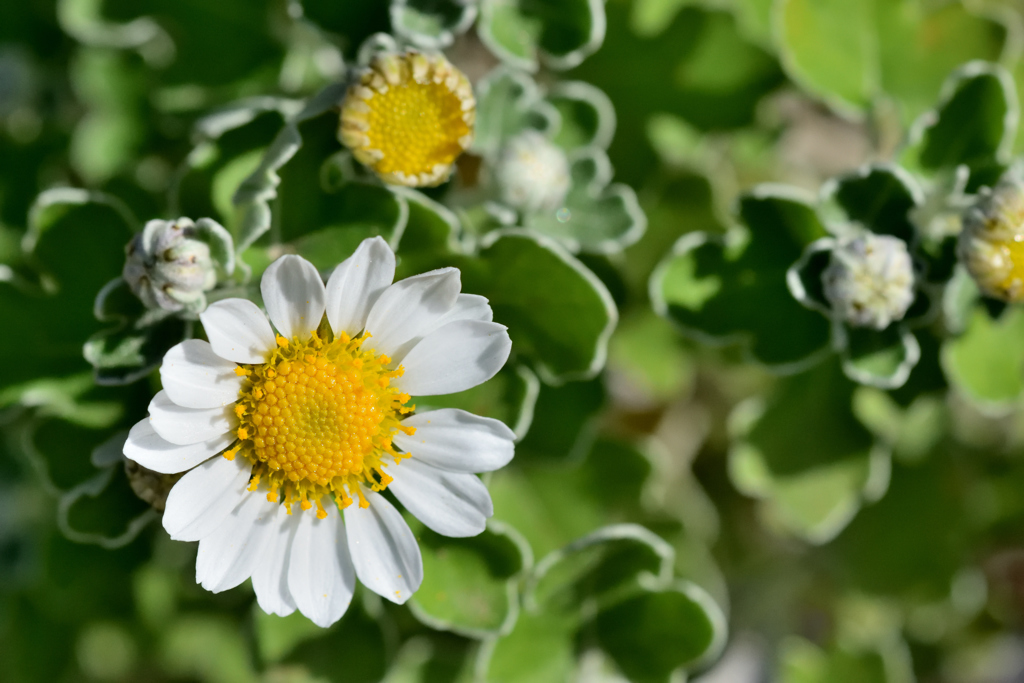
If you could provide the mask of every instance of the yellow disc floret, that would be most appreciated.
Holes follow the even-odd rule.
[[[349,88],[342,108],[340,138],[352,151],[357,160],[372,169],[386,182],[414,187],[438,185],[449,177],[455,159],[471,144],[475,117],[475,101],[469,80],[442,56],[408,52],[402,55],[384,54],[374,59],[369,69]]]
[[[317,504],[319,517],[327,516],[320,501],[324,495],[332,495],[341,508],[348,506],[355,495],[364,508],[367,504],[359,485],[381,492],[392,481],[383,458],[388,455],[398,460],[407,455],[395,452],[391,439],[398,430],[412,432],[400,424],[400,417],[414,409],[405,405],[410,398],[391,385],[391,380],[402,374],[402,369],[389,370],[390,358],[361,348],[369,334],[351,340],[345,333],[327,342],[314,333],[309,341],[278,339],[278,345],[264,364],[240,367],[240,373],[249,376],[234,410],[239,417],[238,442],[224,454],[230,459],[240,452],[254,464],[250,490],[256,490],[262,482],[268,490],[268,501],[282,500],[290,508],[296,502],[305,510]]]

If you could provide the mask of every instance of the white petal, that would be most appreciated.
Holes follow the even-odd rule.
[[[379,595],[395,603],[402,604],[419,588],[423,578],[422,558],[415,537],[400,513],[381,495],[364,488],[363,492],[369,502],[369,508],[360,508],[357,501],[344,509],[344,519],[348,534],[348,543],[357,576],[364,585]]]
[[[214,439],[234,430],[239,422],[232,405],[202,410],[182,407],[173,402],[165,391],[159,391],[149,405],[150,421],[155,431],[166,440],[173,444],[186,445],[198,443]]]
[[[162,474],[173,474],[189,470],[228,447],[235,438],[233,433],[228,432],[210,440],[183,446],[172,444],[157,434],[148,417],[135,424],[130,431],[123,450],[125,456],[146,468]]]
[[[371,308],[383,292],[393,281],[395,270],[395,254],[380,236],[364,240],[350,257],[337,266],[329,278],[326,288],[326,313],[332,330],[337,334],[343,331],[354,337],[364,328]]]
[[[413,415],[403,420],[402,425],[416,427],[416,433],[410,436],[400,432],[396,433],[393,440],[402,450],[411,454],[415,459],[443,469],[458,472],[484,472],[496,470],[506,465],[513,457],[515,436],[511,429],[499,420],[479,416],[457,409],[441,409]]]
[[[194,339],[182,342],[173,347],[165,354],[160,370],[161,381],[164,389],[173,402],[183,407],[205,409],[224,406],[237,400],[244,380],[234,372],[238,365],[222,358],[214,352],[209,342]]]
[[[288,588],[288,564],[299,515],[288,515],[285,506],[277,505],[271,522],[273,529],[267,539],[264,551],[252,572],[252,584],[259,606],[265,613],[286,616],[294,612],[297,607]]]
[[[408,352],[402,362],[406,372],[396,382],[404,391],[414,396],[424,396],[454,393],[476,386],[493,377],[505,363],[510,353],[511,341],[505,327],[496,323],[467,320],[447,324],[427,336]]]
[[[197,541],[211,534],[245,496],[252,467],[244,458],[237,457],[233,460],[219,457],[208,460],[188,473],[172,487],[167,499],[162,524],[172,539],[180,541]]]
[[[271,536],[278,529],[274,522],[280,504],[267,502],[265,492],[246,492],[240,502],[213,533],[200,540],[196,563],[196,581],[209,591],[216,593],[235,587],[250,577],[259,562]]]
[[[348,609],[355,587],[355,571],[349,553],[345,527],[341,522],[341,515],[336,506],[328,506],[328,518],[319,520],[313,510],[297,513],[300,518],[294,541],[288,569],[288,585],[299,611],[316,624],[326,628],[340,619]]]
[[[253,364],[265,362],[268,353],[276,347],[276,340],[272,329],[266,317],[254,303],[248,300],[233,298],[215,302],[199,315],[213,350],[218,356],[236,363],[246,363]]]
[[[408,278],[392,284],[381,295],[370,311],[365,328],[372,336],[369,345],[380,353],[392,355],[406,342],[422,334],[455,305],[461,287],[460,272],[453,268],[444,268]]]
[[[267,268],[261,281],[261,291],[270,320],[282,335],[288,339],[295,337],[305,340],[319,326],[325,310],[325,287],[317,269],[308,261],[296,255],[287,255],[280,258]]]
[[[408,511],[436,533],[451,537],[465,537],[478,535],[486,528],[486,519],[493,515],[493,505],[485,485],[475,474],[452,472],[436,468],[413,457],[390,466],[387,472],[395,478],[388,487]]]
[[[449,323],[459,320],[477,320],[491,323],[493,319],[493,312],[486,297],[463,293],[458,295],[455,305],[449,311],[438,318],[417,336],[410,339],[394,350],[391,355],[394,364],[400,364],[409,351],[426,336],[437,329]]]

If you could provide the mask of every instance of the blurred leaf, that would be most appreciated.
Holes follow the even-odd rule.
[[[260,657],[264,662],[271,663],[279,662],[299,644],[322,634],[322,628],[315,624],[298,611],[284,617],[267,614],[254,603],[253,607],[256,641]]]
[[[843,370],[849,378],[861,384],[882,388],[895,389],[904,385],[920,358],[921,352],[919,343],[913,334],[905,330],[903,325],[898,324],[881,331],[868,328],[844,327],[841,336],[837,335],[843,361]]]
[[[546,99],[553,105],[560,115],[560,123],[554,142],[566,150],[572,150],[591,146],[607,149],[615,133],[616,122],[614,105],[605,93],[591,84],[581,81],[563,81],[554,86]]]
[[[299,663],[312,674],[330,681],[335,680],[339,671],[343,671],[346,683],[377,683],[384,677],[388,660],[385,648],[385,638],[380,621],[367,615],[360,607],[358,596],[350,606],[343,619],[329,630],[321,630],[312,637],[298,644],[285,658],[285,663]]]
[[[1019,111],[1019,104],[1015,86],[1010,75],[1001,66],[980,62],[973,62],[964,66],[951,75],[944,86],[941,100],[935,111],[920,117],[913,134],[915,140],[920,140],[919,147],[911,150],[922,168],[932,171],[964,164],[974,169],[1002,160],[1009,152],[1015,138]]]
[[[786,0],[774,8],[778,12],[784,65],[795,80],[810,91],[818,94],[842,110],[863,112],[881,95],[888,94],[896,97],[905,108],[906,118],[912,118],[925,109],[934,98],[949,71],[970,59],[994,59],[999,55],[1007,30],[995,20],[972,14],[957,2],[934,7],[920,0],[896,3],[878,2],[871,0]]]
[[[787,269],[799,259],[803,248],[826,233],[809,200],[788,189],[763,186],[741,199],[739,213],[750,232],[744,243],[733,240],[728,243],[706,234],[691,234],[680,239],[670,255],[658,266],[651,279],[651,297],[656,311],[678,325],[683,332],[705,343],[742,345],[754,359],[780,372],[799,370],[828,350],[829,323],[818,314],[806,309],[793,299],[787,286]]]
[[[519,612],[519,578],[532,562],[529,545],[512,527],[493,521],[485,532],[476,537],[460,539],[445,538],[424,528],[417,533],[424,562],[424,581],[411,600],[410,607],[419,620],[432,628],[451,631],[470,637],[478,638],[507,633],[512,629]]]
[[[181,677],[195,677],[207,683],[256,683],[258,678],[252,666],[249,652],[245,641],[231,620],[220,617],[208,616],[189,616],[168,624],[161,635],[161,660],[165,669],[173,675]]]
[[[695,379],[696,364],[671,326],[667,321],[648,310],[639,312],[621,322],[611,340],[609,352],[609,368],[613,382],[616,375],[620,375],[624,390],[637,394],[636,399],[666,402],[682,394],[686,394]]]
[[[475,19],[477,11],[476,4],[469,0],[391,0],[390,14],[392,27],[395,32],[421,47],[429,49],[436,49],[449,46],[453,41],[455,36],[466,31]]]
[[[702,589],[690,583],[680,581],[671,588],[656,590],[629,599],[599,613],[595,620],[597,636],[602,648],[609,654],[631,681],[658,683],[667,682],[676,670],[686,667],[698,668],[717,657],[726,642],[725,618],[720,609]]]
[[[953,577],[967,559],[965,554],[970,538],[970,517],[966,507],[963,464],[939,451],[915,467],[894,463],[888,493],[879,502],[865,508],[830,547],[842,572],[841,577],[853,588],[880,595],[898,595],[909,594],[931,599],[948,595]]]
[[[658,164],[647,138],[648,120],[658,112],[668,112],[680,116],[700,130],[733,129],[753,123],[757,104],[763,96],[782,83],[782,74],[774,58],[739,32],[735,18],[728,12],[709,9],[689,3],[674,13],[674,18],[664,29],[654,35],[639,33],[629,19],[630,2],[609,2],[606,7],[610,29],[603,48],[570,73],[570,77],[590,83],[599,88],[616,104],[618,123],[609,153],[620,179],[636,187],[649,177]]]
[[[889,456],[877,447],[871,434],[856,418],[852,410],[853,385],[843,375],[837,362],[828,362],[804,373],[782,380],[762,410],[752,411],[750,404],[737,408],[732,417],[735,441],[729,460],[730,476],[735,486],[744,493],[767,501],[766,511],[784,528],[814,543],[822,543],[832,539],[848,524],[866,499],[872,500],[884,493],[887,483]]]
[[[631,187],[620,184],[609,185],[612,175],[612,168],[604,152],[596,148],[578,151],[571,164],[571,187],[562,207],[555,211],[529,216],[524,221],[526,227],[559,240],[570,250],[601,253],[615,253],[639,240],[646,227],[646,218]]]
[[[490,641],[481,649],[477,669],[484,672],[485,680],[489,683],[565,683],[575,664],[572,625],[565,620],[549,614],[523,612],[510,634]]]
[[[911,244],[917,235],[910,216],[914,208],[923,201],[923,193],[915,179],[901,167],[888,164],[873,164],[862,167],[855,173],[840,177],[829,184],[824,192],[827,201],[833,201],[842,209],[849,220],[860,224],[875,234],[891,235]]]
[[[807,641],[796,637],[790,637],[783,643],[780,666],[781,670],[780,683],[890,683],[882,657],[876,652],[855,653],[839,649],[824,651]]]
[[[980,307],[974,310],[967,329],[962,336],[946,340],[942,352],[943,367],[951,384],[981,407],[996,411],[1006,411],[1020,396],[1024,388],[1024,312],[1017,308],[1009,309],[995,321]]]
[[[559,114],[550,104],[542,100],[539,88],[529,75],[506,67],[498,67],[492,71],[476,85],[477,112],[472,150],[486,157],[492,157],[499,152],[505,141],[527,128],[533,128],[545,132],[556,127]]]
[[[592,0],[481,0],[480,15],[477,28],[480,39],[500,59],[518,68],[535,72],[541,59],[546,66],[556,69],[566,69],[577,65],[599,48],[604,38],[606,22],[603,3]]]

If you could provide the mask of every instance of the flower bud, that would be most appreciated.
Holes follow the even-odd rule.
[[[510,206],[527,213],[535,213],[558,210],[563,203],[570,186],[570,175],[569,164],[564,152],[541,133],[530,129],[511,139],[503,149],[497,164],[496,177],[503,201]]]
[[[215,287],[217,276],[209,245],[195,238],[196,230],[192,220],[181,218],[175,221],[150,220],[142,231],[126,247],[127,260],[123,270],[123,276],[133,292],[150,308],[176,312],[185,310],[195,314],[206,308],[205,292]]]
[[[983,188],[979,193],[977,203],[965,212],[962,231],[958,243],[959,258],[975,280],[984,294],[1009,302],[1024,301],[1024,186],[1017,171],[1008,171],[1000,180],[994,189]]]
[[[891,236],[867,234],[841,242],[832,252],[830,262],[823,274],[824,292],[834,311],[844,320],[854,326],[881,329],[903,318],[914,299],[914,277],[912,260],[904,241]]]

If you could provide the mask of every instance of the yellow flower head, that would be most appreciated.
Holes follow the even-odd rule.
[[[1008,302],[1024,301],[1024,185],[1016,172],[1011,171],[1004,176],[993,190],[983,189],[975,206],[968,210],[964,217],[964,225],[958,244],[960,259],[985,294]]]
[[[429,55],[410,51],[403,54],[382,54],[375,58],[368,69],[349,88],[342,108],[339,138],[352,151],[356,159],[376,172],[385,182],[413,187],[434,186],[444,182],[450,174],[455,160],[472,142],[476,103],[467,77],[440,55]]]

